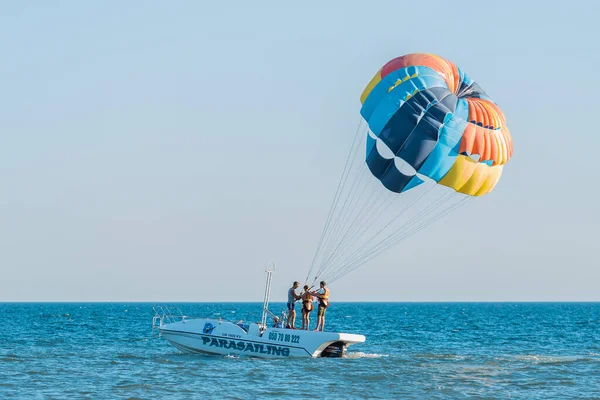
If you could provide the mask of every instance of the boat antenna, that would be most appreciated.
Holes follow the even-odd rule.
[[[265,271],[266,273],[266,281],[264,297],[264,301],[262,315],[261,323],[262,327],[261,329],[266,329],[267,314],[269,314],[268,306],[269,304],[272,276],[275,271],[275,263],[271,260],[267,266]]]

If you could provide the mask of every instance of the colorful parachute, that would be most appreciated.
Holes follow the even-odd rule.
[[[511,137],[502,111],[473,80],[451,62],[435,55],[425,54],[409,54],[391,60],[380,69],[364,90],[361,97],[361,114],[368,124],[371,131],[367,140],[367,164],[372,173],[391,191],[402,192],[423,183],[417,173],[462,193],[475,196],[483,195],[491,191],[499,180],[503,166],[511,157],[513,150]]]
[[[493,190],[513,152],[512,140],[502,111],[473,80],[451,62],[435,55],[425,54],[409,54],[391,60],[383,66],[365,88],[360,99],[362,104],[360,112],[363,120],[356,134],[307,277],[314,284],[320,279],[333,281],[415,234],[477,196],[482,196]],[[365,121],[367,128],[361,129]]]

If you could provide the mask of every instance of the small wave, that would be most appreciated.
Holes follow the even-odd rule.
[[[440,353],[442,354],[428,353],[423,353],[419,354],[416,354],[415,357],[418,358],[432,359],[443,360],[464,360],[468,357],[462,355],[452,354],[448,354]]]
[[[31,370],[26,372],[27,375],[35,376],[39,375],[42,376],[47,376],[50,374],[46,371],[42,370]]]
[[[347,353],[345,358],[353,359],[366,358],[377,358],[388,357],[388,355],[386,354],[367,353],[361,352],[350,352],[352,353]]]
[[[118,359],[145,359],[145,357],[141,357],[133,354],[120,354],[115,357]]]
[[[156,360],[155,361],[161,364],[173,364],[176,362],[168,358],[158,357],[154,359]],[[178,356],[180,356],[180,354],[175,355]]]
[[[114,389],[126,390],[137,389],[150,389],[154,386],[148,383],[122,383],[114,386]]]
[[[587,356],[555,356],[533,355],[519,355],[511,358],[515,360],[523,362],[529,362],[541,365],[559,365],[575,363],[580,362],[592,362],[597,361]]]
[[[24,362],[25,360],[24,358],[19,356],[15,355],[8,354],[8,355],[1,357],[0,356],[0,361],[3,362]]]

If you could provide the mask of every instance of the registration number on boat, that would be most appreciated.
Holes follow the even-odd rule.
[[[225,333],[222,334],[223,337],[238,338],[238,339],[242,337],[240,335]]]
[[[276,341],[284,342],[299,343],[300,336],[298,335],[285,334],[276,332],[270,332],[269,335],[269,340]]]

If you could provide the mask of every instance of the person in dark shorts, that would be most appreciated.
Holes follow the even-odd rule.
[[[288,299],[287,306],[289,313],[287,321],[287,325],[286,328],[295,329],[295,320],[296,316],[295,305],[296,301],[300,300],[301,296],[296,294],[295,290],[300,286],[299,282],[295,281],[292,286],[288,291]]]
[[[326,310],[329,305],[329,300],[330,292],[326,285],[326,281],[320,281],[320,289],[312,293],[312,294],[316,296],[319,302],[318,308],[317,321],[317,326],[315,330],[316,332],[317,330],[324,331],[325,317]]]

